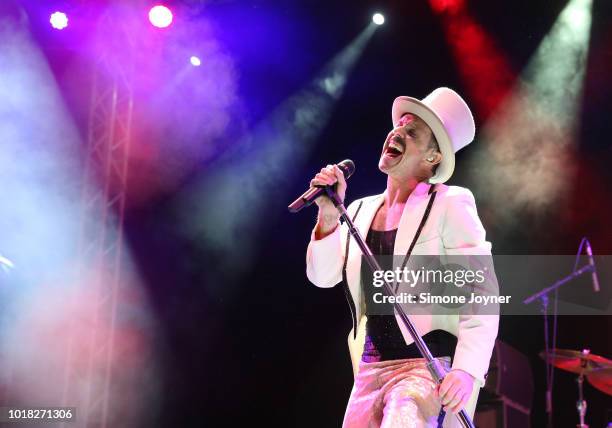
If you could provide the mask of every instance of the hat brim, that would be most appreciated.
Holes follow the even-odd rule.
[[[395,99],[392,108],[392,118],[394,126],[398,123],[401,117],[405,114],[410,113],[419,117],[429,126],[437,141],[443,158],[437,168],[436,172],[429,180],[430,183],[444,183],[452,176],[455,165],[455,154],[453,150],[450,137],[441,119],[433,110],[416,98],[404,96]]]

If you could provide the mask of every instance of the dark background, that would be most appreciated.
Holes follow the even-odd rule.
[[[206,15],[215,25],[217,41],[230,54],[239,73],[237,91],[242,107],[233,112],[225,132],[215,140],[219,150],[200,160],[173,186],[161,188],[129,206],[126,216],[126,236],[154,304],[155,314],[162,326],[160,350],[162,356],[160,426],[236,426],[256,423],[264,426],[339,427],[353,380],[346,339],[350,324],[350,315],[341,288],[317,289],[305,277],[305,250],[315,218],[315,208],[291,216],[285,206],[304,190],[311,176],[322,166],[350,157],[358,167],[349,185],[348,200],[384,191],[385,178],[376,168],[382,142],[390,127],[391,101],[400,94],[422,98],[439,85],[453,87],[473,103],[444,36],[441,21],[425,0],[399,1],[233,1],[172,2],[195,16]],[[186,217],[178,208],[181,193],[231,168],[237,157],[251,156],[253,148],[242,147],[238,135],[248,134],[288,97],[308,84],[322,66],[361,32],[377,9],[385,13],[387,21],[372,37],[349,77],[343,95],[333,107],[332,117],[301,160],[271,179],[274,186],[249,183],[263,203],[245,209],[245,217],[257,220],[254,226],[239,224],[223,248],[209,243],[205,234],[186,233],[179,223]],[[612,252],[612,228],[609,222],[612,153],[610,148],[612,97],[612,3],[606,0],[594,0],[590,48],[583,101],[580,109],[576,163],[579,168],[567,203],[536,215],[519,214],[511,230],[495,221],[503,209],[475,193],[479,212],[496,254],[574,254],[581,237],[588,235],[597,254]],[[516,74],[522,70],[567,2],[562,0],[497,2],[469,0],[466,5],[471,16],[485,29]],[[84,91],[86,73],[73,73],[76,53],[34,18],[32,27],[64,92],[65,98],[84,135],[87,127]],[[501,320],[500,338],[530,356],[536,389],[532,421],[533,427],[544,427],[544,366],[536,355],[544,348],[541,317],[506,317]],[[561,317],[557,347],[575,349],[590,348],[594,353],[612,358],[611,317]],[[577,422],[575,381],[572,374],[557,371],[555,379],[555,426],[572,426]],[[586,384],[589,426],[601,428],[612,404],[610,398]],[[461,170],[480,141],[458,154],[456,172],[448,184],[471,186],[470,171]],[[224,204],[212,204],[204,209],[219,213],[232,211],[231,199]],[[475,111],[477,128],[482,126],[487,113]],[[173,128],[165,130],[164,144],[172,145]],[[26,9],[34,16],[38,7],[27,2]],[[242,198],[238,188],[232,197]],[[238,147],[232,152],[223,147]]]

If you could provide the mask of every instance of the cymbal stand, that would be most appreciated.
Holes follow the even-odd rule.
[[[579,424],[575,426],[578,428],[588,428],[588,425],[585,424],[585,418],[587,407],[587,403],[583,395],[584,372],[582,370],[576,380],[578,385],[578,400],[576,406],[579,416]],[[583,349],[582,351],[583,355],[588,355],[591,351],[588,349]],[[586,367],[586,360],[581,360],[581,365]]]

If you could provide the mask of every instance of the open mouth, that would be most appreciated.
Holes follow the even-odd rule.
[[[389,156],[390,157],[397,157],[402,155],[402,153],[399,149],[392,147],[387,147],[385,154]]]
[[[402,155],[404,151],[404,146],[402,141],[400,137],[394,136],[389,141],[385,149],[384,154],[388,156],[393,158],[398,157]]]

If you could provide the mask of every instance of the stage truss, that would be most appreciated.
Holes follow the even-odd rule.
[[[133,93],[133,68],[129,53],[129,33],[113,19],[112,13],[107,13],[98,24],[98,33],[104,41],[93,64],[92,89],[90,106],[84,176],[82,186],[82,223],[79,247],[79,264],[75,288],[75,296],[88,296],[88,306],[94,309],[86,317],[87,329],[75,324],[84,320],[75,320],[66,355],[62,405],[77,407],[76,426],[104,428],[116,425],[110,410],[113,375],[113,362],[120,359],[114,347],[116,324],[117,304],[122,285],[122,248],[124,216],[127,196],[127,185],[134,98]],[[114,43],[108,43],[108,37],[113,37]],[[74,331],[86,331],[80,335]]]

